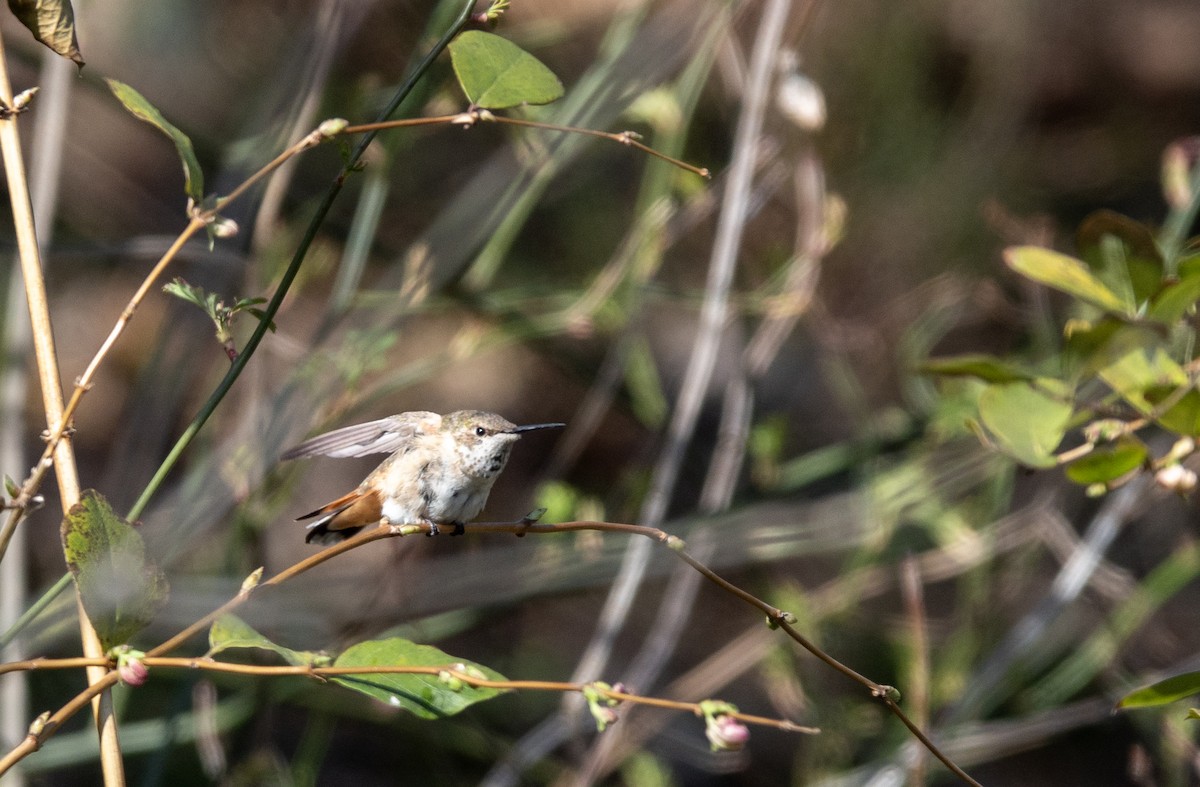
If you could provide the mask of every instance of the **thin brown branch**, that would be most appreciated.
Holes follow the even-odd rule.
[[[477,111],[469,114],[479,120],[567,133],[573,133],[605,139],[633,148],[682,169],[707,179],[711,177],[710,171],[704,167],[699,167],[666,155],[638,141],[638,135],[633,131],[608,132],[585,128],[560,125],[493,115],[488,112]]]
[[[585,683],[533,680],[494,680],[464,671],[461,664],[384,666],[327,666],[305,665],[269,666],[218,661],[208,657],[196,658],[158,657],[147,656],[140,661],[149,669],[171,668],[265,677],[296,676],[318,678],[359,675],[426,675],[451,677],[468,686],[506,691],[541,691],[565,693],[593,692],[606,700],[625,702],[702,715],[704,710],[700,703],[679,701],[627,692],[599,683]],[[107,659],[74,658],[54,659],[40,658],[0,665],[0,673],[22,670],[69,669],[91,666],[111,668],[112,662]],[[819,729],[790,721],[730,710],[726,715],[747,723],[792,732],[818,734]]]
[[[664,154],[638,141],[638,135],[633,131],[609,132],[583,127],[566,126],[496,115],[485,109],[472,108],[466,112],[453,115],[406,119],[350,126],[345,129],[343,133],[357,133],[407,127],[431,125],[458,125],[468,128],[482,122],[492,122],[558,132],[576,134],[606,139],[635,149],[704,178],[710,178],[712,173],[706,168],[696,166]]]
[[[528,519],[516,522],[472,523],[465,528],[471,533],[510,533],[516,535],[563,533],[586,530],[644,536],[667,546],[674,554],[714,584],[765,614],[769,625],[778,628],[823,662],[862,685],[904,724],[925,747],[966,784],[979,784],[944,754],[896,704],[900,693],[892,687],[869,680],[822,650],[793,628],[795,617],[727,581],[686,552],[684,541],[657,528],[622,523],[579,521],[555,524],[537,524]],[[437,668],[404,668],[267,667],[236,665],[195,658],[165,658],[161,656],[187,641],[222,615],[246,602],[257,587],[279,584],[341,554],[376,540],[431,532],[428,524],[390,525],[386,522],[312,555],[259,584],[249,581],[238,595],[147,653],[143,661],[148,666],[177,666],[264,675],[311,675],[315,677],[342,674],[366,674],[373,672],[437,674],[445,670]],[[115,671],[109,671],[102,682],[94,684],[50,717],[45,727],[0,760],[0,773],[33,751],[68,718],[86,704],[87,698],[116,682]],[[492,681],[449,670],[458,679],[479,687],[582,692],[584,687],[597,688],[597,684],[563,683],[539,681]],[[645,697],[605,689],[606,695],[618,701],[628,700],[666,708],[696,710],[697,704]],[[741,714],[729,714],[747,723],[781,725],[794,723]],[[24,663],[28,669],[49,668],[52,663],[43,659]],[[91,661],[74,659],[69,666],[78,666]],[[808,731],[797,726],[780,726],[780,728]]]

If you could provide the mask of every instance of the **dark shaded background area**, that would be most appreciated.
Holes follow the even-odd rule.
[[[1102,206],[1155,225],[1166,213],[1158,177],[1162,148],[1200,126],[1200,7],[1188,2],[794,2],[784,41],[828,105],[824,128],[803,130],[774,107],[767,112],[756,198],[737,262],[735,311],[664,528],[685,535],[700,533],[699,496],[719,435],[722,399],[795,251],[797,228],[821,222],[795,185],[816,170],[846,208],[841,240],[818,262],[819,285],[767,372],[754,383],[754,435],[730,511],[702,520],[716,569],[798,617],[821,645],[872,679],[900,686],[968,770],[987,785],[1195,783],[1195,733],[1180,709],[1109,716],[1122,692],[1195,659],[1194,570],[1160,599],[1148,579],[1194,536],[1195,502],[1149,495],[1139,504],[1088,586],[1054,619],[1037,618],[1062,568],[1106,501],[1088,499],[1053,471],[1026,474],[987,452],[962,430],[962,412],[912,369],[930,353],[1033,351],[1055,325],[1057,302],[1009,275],[998,254],[1009,243],[1043,243],[1069,252],[1078,221]],[[714,171],[712,183],[670,172],[674,213],[643,258],[648,276],[613,264],[633,227],[649,215],[638,198],[650,176],[650,159],[618,145],[590,141],[565,154],[558,138],[493,127],[392,132],[379,142],[327,221],[293,292],[249,370],[144,518],[141,531],[172,581],[172,603],[145,635],[155,643],[226,599],[257,565],[275,571],[310,553],[294,517],[352,488],[373,466],[370,460],[277,464],[282,449],[316,430],[412,409],[488,408],[520,423],[575,419],[627,341],[653,373],[618,373],[600,422],[568,456],[554,434],[522,439],[484,514],[491,519],[519,518],[560,482],[576,496],[569,516],[636,519],[692,347],[760,3],[737,4],[723,23],[715,5],[684,0],[649,4],[622,51],[613,30],[633,5],[517,0],[496,31],[533,52],[563,78],[568,100],[599,80],[579,123],[611,130],[634,129],[661,145],[673,123],[644,99],[713,48],[714,64],[685,127],[684,158]],[[82,370],[141,278],[186,221],[179,166],[167,140],[125,114],[99,78],[129,82],[194,139],[212,191],[224,193],[320,118],[369,119],[403,76],[433,8],[408,2],[87,2],[77,6],[86,70],[72,81],[57,215],[46,257],[64,382]],[[402,539],[333,561],[243,610],[250,624],[289,647],[336,650],[368,636],[407,635],[516,678],[567,679],[584,649],[627,544],[594,534],[568,539]],[[556,694],[501,697],[445,722],[425,723],[346,691],[297,679],[250,681],[171,674],[123,696],[127,728],[145,732],[147,744],[130,744],[128,772],[138,784],[463,784],[481,782],[560,706]],[[728,698],[744,710],[822,727],[812,739],[756,728],[745,752],[711,753],[696,718],[629,710],[612,731],[629,745],[599,768],[603,784],[855,784],[909,767],[913,740],[855,687],[761,627],[757,614],[707,586],[682,614],[689,620],[651,694]],[[141,308],[79,411],[76,439],[84,481],[125,511],[229,364],[205,317],[189,305],[156,293]],[[228,298],[269,294],[340,159],[328,145],[299,158],[279,194],[261,191],[229,212],[244,230],[234,239],[190,246],[171,272]],[[655,628],[674,564],[658,554],[603,679],[617,680]],[[95,784],[97,768],[81,721],[31,760],[30,784]],[[362,278],[343,312],[332,311],[349,235],[374,178],[384,203]],[[587,720],[567,742],[523,771],[518,783],[574,784],[597,739]],[[54,499],[28,523],[33,596],[63,572]],[[907,556],[920,563],[929,646],[922,662],[897,578]],[[39,81],[40,48],[8,20],[1,26],[17,90]],[[443,63],[408,114],[455,112],[465,104]],[[69,609],[32,631],[29,653],[75,653]],[[75,694],[76,676],[34,674],[32,715]],[[545,327],[614,268],[620,284],[575,319]],[[215,706],[218,731],[197,747],[187,725]],[[481,268],[499,227],[512,231],[490,279]],[[1054,670],[1092,647],[1101,665],[1066,676]],[[28,446],[37,449],[41,400],[29,389]],[[542,188],[530,173],[546,150],[562,154]],[[1040,619],[1045,628],[1013,653],[1014,630]],[[527,221],[506,226],[524,194],[532,201]],[[1134,626],[1128,599],[1153,597]],[[931,762],[930,783],[951,783]],[[39,106],[24,139],[35,144]],[[327,51],[328,75],[311,78]]]

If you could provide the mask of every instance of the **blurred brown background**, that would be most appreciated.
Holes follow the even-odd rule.
[[[1195,506],[1172,498],[1141,501],[1099,572],[1058,618],[1036,617],[1064,563],[1107,503],[1087,499],[1053,472],[1021,475],[959,432],[961,419],[912,368],[933,351],[1024,351],[1049,329],[1052,304],[1002,269],[998,252],[1009,243],[1041,242],[1069,251],[1074,225],[1101,206],[1156,224],[1165,212],[1158,176],[1162,148],[1200,127],[1200,7],[1187,2],[847,2],[790,2],[774,67],[728,322],[663,527],[710,544],[709,560],[732,579],[798,615],[822,645],[873,679],[907,688],[922,674],[926,723],[958,742],[962,765],[987,784],[1195,783],[1194,731],[1165,716],[1108,717],[1112,700],[1147,675],[1185,663],[1196,645],[1186,591],[1112,646],[1103,666],[1060,695],[1039,695],[1056,663],[1104,630],[1113,612],[1193,529]],[[410,409],[490,408],[519,423],[564,420],[573,428],[521,440],[484,516],[504,520],[567,495],[561,515],[638,521],[690,358],[763,4],[515,2],[496,31],[542,58],[568,88],[562,106],[516,113],[609,130],[633,129],[715,173],[709,184],[616,144],[488,126],[388,132],[342,194],[253,363],[143,518],[142,532],[173,583],[172,604],[145,636],[155,642],[225,600],[257,565],[276,571],[311,552],[294,517],[354,487],[373,463],[328,459],[278,466],[279,452],[313,431]],[[122,110],[99,78],[129,82],[193,139],[211,192],[223,193],[324,117],[370,120],[428,41],[432,5],[388,0],[81,2],[75,4],[86,70],[43,92],[22,128],[32,153],[51,99],[67,112],[47,269],[64,382],[81,372],[144,274],[186,221],[180,169],[169,141]],[[852,686],[761,627],[756,613],[706,586],[676,613],[685,623],[644,693],[727,697],[746,711],[823,727],[815,739],[756,729],[744,753],[709,753],[699,720],[633,710],[608,734],[629,736],[600,755],[589,720],[537,757],[528,733],[558,711],[558,697],[523,694],[489,702],[447,723],[423,723],[336,688],[298,681],[217,681],[219,758],[176,729],[130,749],[128,767],[139,783],[401,783],[856,784],[901,773],[918,782],[908,733]],[[627,541],[596,534],[567,539],[402,539],[338,559],[255,603],[244,616],[267,635],[294,648],[335,650],[362,638],[402,634],[520,678],[568,679],[589,642]],[[85,401],[76,423],[83,481],[126,510],[229,365],[209,323],[196,308],[155,292],[140,309]],[[270,294],[340,160],[328,144],[228,211],[243,231],[210,251],[194,242],[170,271],[229,299]],[[743,353],[778,295],[797,320],[751,385],[753,426],[728,507],[701,503],[729,391],[746,374]],[[660,606],[680,597],[668,556],[657,555],[600,679],[619,680],[658,631]],[[167,675],[128,701],[128,724],[200,714],[199,676]],[[95,783],[84,730],[30,759],[30,784]],[[32,597],[63,573],[54,499],[27,524]],[[922,561],[932,663],[921,672],[897,582],[908,555]],[[47,80],[41,48],[7,17],[1,26],[16,90]],[[443,62],[404,114],[459,112],[465,104]],[[803,127],[779,108],[788,77],[825,101],[824,125]],[[76,647],[63,613],[38,625],[26,648],[60,656]],[[32,708],[53,707],[75,691],[68,677],[34,675]],[[31,379],[25,431],[31,453],[44,422]],[[354,233],[375,204],[381,213],[364,247]],[[842,205],[842,231],[808,246]],[[683,99],[685,74],[697,73],[693,108]],[[528,760],[517,777],[499,771],[506,758]],[[784,281],[801,264],[810,272],[799,286]],[[585,427],[581,405],[601,404]],[[1022,620],[1037,636],[1013,639]],[[930,763],[932,783],[950,779]]]

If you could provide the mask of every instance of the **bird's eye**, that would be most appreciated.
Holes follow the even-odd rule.
[[[488,432],[485,428],[481,426],[477,426],[475,429],[475,434],[480,437],[484,436]]]

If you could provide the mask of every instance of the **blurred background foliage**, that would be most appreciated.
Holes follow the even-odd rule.
[[[1053,470],[1028,474],[981,446],[964,426],[971,401],[913,371],[929,354],[1034,352],[1060,333],[1063,303],[1004,269],[1004,246],[1036,242],[1071,252],[1074,227],[1101,206],[1156,225],[1166,213],[1158,175],[1163,148],[1200,127],[1200,9],[1187,2],[792,2],[765,124],[729,322],[664,528],[706,544],[719,571],[800,617],[802,630],[860,672],[901,689],[910,712],[939,735],[953,758],[986,784],[1194,784],[1195,732],[1178,707],[1111,716],[1111,705],[1130,688],[1196,661],[1194,503],[1138,486],[1092,499]],[[499,520],[548,504],[553,518],[638,518],[691,351],[761,3],[516,1],[497,31],[535,53],[564,80],[567,98],[526,116],[645,135],[645,142],[713,170],[711,184],[610,143],[491,126],[388,132],[333,210],[270,337],[143,520],[141,531],[171,580],[171,603],[144,636],[156,642],[228,598],[255,566],[276,570],[310,553],[294,517],[358,484],[371,463],[325,460],[279,466],[280,451],[315,430],[411,409],[490,408],[517,422],[568,421],[564,434],[522,439],[484,514]],[[518,693],[484,703],[449,721],[430,724],[337,688],[297,679],[250,680],[171,673],[117,694],[130,779],[138,784],[566,783],[581,777],[616,784],[854,784],[882,775],[944,781],[903,728],[857,689],[764,628],[757,616],[711,588],[680,594],[669,557],[656,555],[602,678],[618,681],[660,631],[660,606],[685,623],[642,693],[732,700],[745,710],[822,727],[812,739],[756,729],[745,752],[710,753],[697,720],[645,710],[624,712],[601,746],[585,723],[537,758],[528,734],[559,708],[557,697]],[[372,117],[448,10],[408,0],[238,0],[78,3],[76,10],[87,69],[69,84],[57,208],[47,260],[64,379],[82,369],[146,270],[184,223],[180,169],[170,145],[112,101],[99,76],[128,81],[193,138],[211,189],[223,193],[319,119]],[[254,627],[291,648],[336,649],[365,636],[406,635],[520,678],[567,679],[585,648],[627,545],[624,540],[588,533],[570,538],[396,540],[332,561],[243,611]],[[126,510],[229,363],[202,313],[163,294],[141,308],[78,413],[76,438],[84,481]],[[240,236],[190,248],[172,273],[232,301],[269,294],[339,159],[324,145],[232,211]],[[95,738],[82,718],[25,764],[30,784],[94,784]],[[63,574],[53,501],[26,525],[32,597]],[[21,645],[35,656],[77,652],[68,603],[40,617]],[[9,19],[2,25],[17,89],[39,82],[42,51]],[[720,446],[723,402],[742,381],[752,390],[751,431],[733,448]],[[827,121],[803,126],[776,99],[788,77],[823,93]],[[443,63],[405,114],[456,112],[464,103]],[[29,718],[79,690],[76,674],[32,674]],[[706,499],[710,458],[744,452],[730,507]],[[744,349],[773,321],[783,332],[752,375]],[[30,389],[25,439],[36,450],[41,408]],[[23,128],[36,147],[45,94]],[[526,757],[519,777],[500,766]]]

